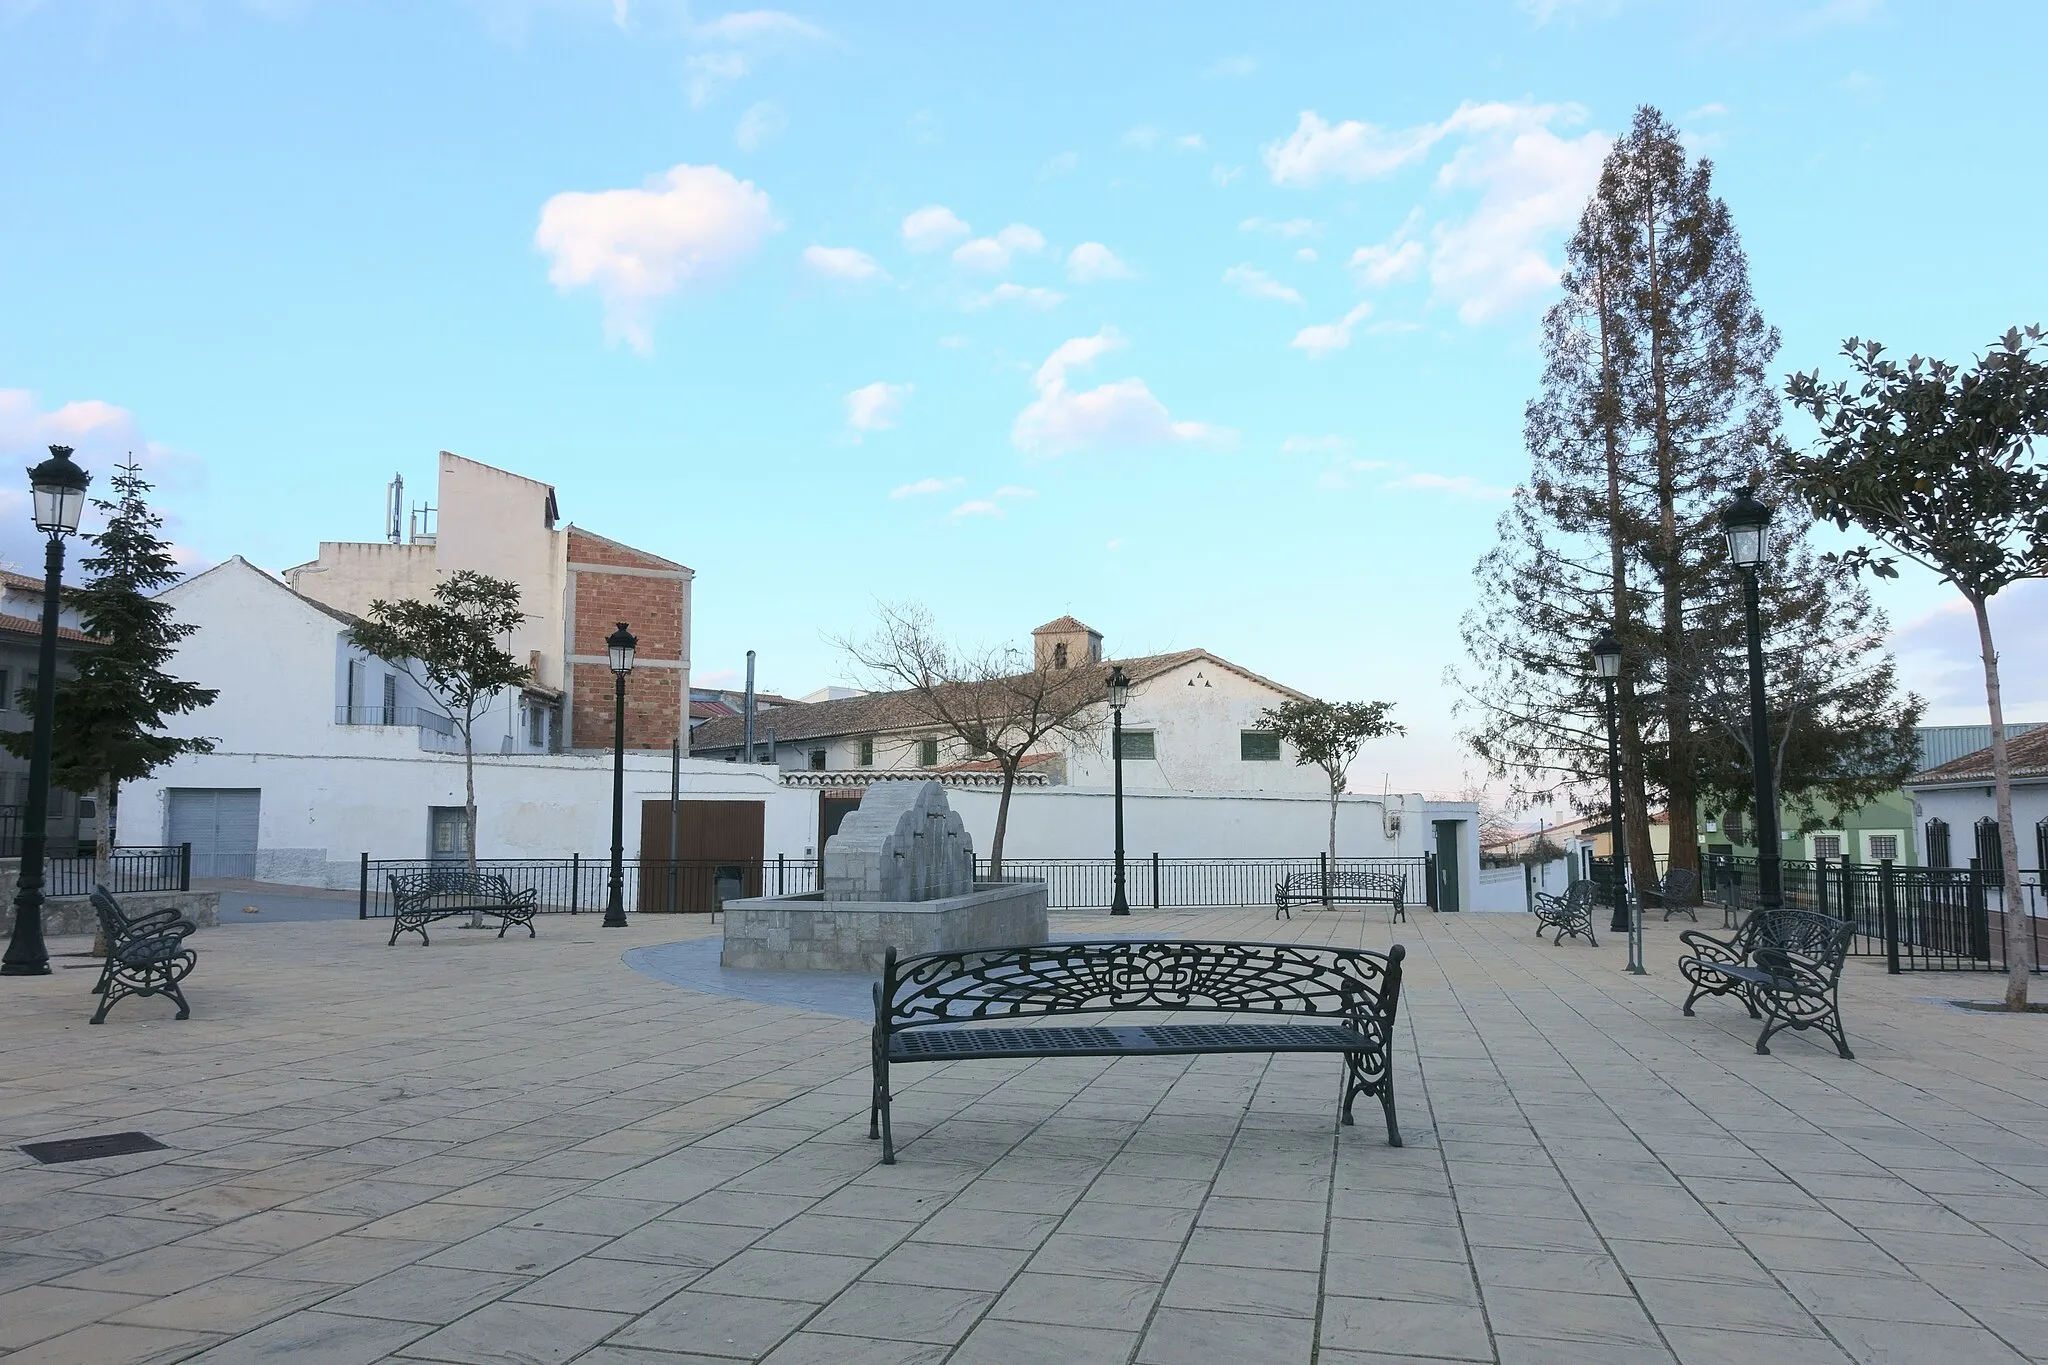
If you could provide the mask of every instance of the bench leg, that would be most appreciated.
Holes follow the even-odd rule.
[[[177,979],[167,973],[165,983],[160,991],[178,1004],[178,1012],[174,1018],[180,1020],[190,1019],[190,1007],[183,994]]]
[[[889,1064],[878,1043],[873,1059],[870,1122],[870,1140],[880,1139],[883,1143],[883,1164],[895,1164],[890,1117]]]

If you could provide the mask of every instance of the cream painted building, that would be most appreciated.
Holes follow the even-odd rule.
[[[623,619],[640,640],[634,675],[629,685],[627,748],[665,748],[688,728],[683,718],[688,693],[690,596],[693,572],[682,565],[561,522],[554,488],[547,484],[444,451],[439,456],[437,503],[401,540],[395,510],[384,542],[321,542],[317,559],[285,570],[285,582],[296,593],[354,616],[365,616],[376,599],[427,598],[446,574],[468,569],[518,584],[526,618],[509,645],[534,671],[526,702],[528,733],[547,736],[546,748],[605,749],[612,744],[612,683],[602,639]]]

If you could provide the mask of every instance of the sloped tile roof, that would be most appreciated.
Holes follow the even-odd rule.
[[[40,621],[7,613],[0,613],[0,631],[40,638],[42,627]],[[59,625],[58,634],[60,640],[76,643],[93,644],[100,643],[96,638],[72,627]]]
[[[1034,635],[1050,633],[1067,633],[1080,632],[1090,634],[1100,634],[1070,615],[1064,615],[1037,628],[1032,632]]]
[[[1907,780],[1907,786],[1985,783],[1993,781],[1991,748],[1986,747],[1915,774]],[[2007,740],[2008,757],[2014,777],[2048,777],[2048,726],[2031,730]]]
[[[911,691],[895,691],[815,703],[797,703],[758,712],[755,727],[758,742],[772,731],[778,744],[831,737],[939,728]],[[1305,695],[1198,648],[1100,663],[1105,679],[1112,664],[1121,664],[1134,686],[1192,662],[1203,661],[1229,670],[1293,698]],[[691,733],[692,751],[735,748],[743,744],[743,716],[708,719]]]

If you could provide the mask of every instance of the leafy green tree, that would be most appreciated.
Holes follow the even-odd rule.
[[[368,618],[351,627],[346,637],[357,648],[406,670],[450,721],[461,739],[464,760],[467,861],[473,874],[476,864],[475,832],[477,824],[474,776],[474,725],[500,691],[527,683],[532,671],[518,661],[503,642],[525,619],[517,584],[470,570],[452,572],[435,587],[431,600],[372,601]]]
[[[1328,854],[1332,874],[1337,866],[1336,828],[1339,799],[1346,788],[1348,770],[1367,740],[1406,733],[1405,727],[1389,718],[1394,702],[1330,702],[1314,699],[1295,699],[1262,711],[1257,723],[1277,734],[1283,742],[1293,747],[1297,766],[1319,766],[1327,776],[1330,795]]]
[[[2022,899],[1998,658],[1988,613],[1989,600],[2014,581],[2048,577],[2048,468],[2035,455],[2033,440],[2048,433],[2048,363],[2037,356],[2041,327],[2009,330],[1967,369],[1915,355],[1902,364],[1886,357],[1880,343],[1851,338],[1842,347],[1856,378],[1824,383],[1818,372],[1794,374],[1787,382],[1787,395],[1819,425],[1820,441],[1809,451],[1782,450],[1781,466],[1794,491],[1816,518],[1859,529],[1879,546],[1858,546],[1835,554],[1835,562],[1882,577],[1896,577],[1898,557],[1920,564],[1957,589],[1971,607],[1978,630],[1990,722],[1995,801],[2003,861],[2008,1008],[2025,1009],[2032,962],[2030,924]]]
[[[174,678],[164,671],[179,643],[198,629],[180,621],[157,594],[182,577],[167,543],[158,535],[163,520],[146,502],[151,486],[134,463],[119,465],[112,481],[116,497],[93,502],[107,517],[105,528],[88,538],[94,552],[80,560],[86,581],[65,593],[83,628],[99,643],[76,651],[73,676],[59,680],[54,691],[52,781],[68,791],[94,794],[101,818],[96,851],[96,879],[105,882],[116,835],[120,784],[142,778],[183,754],[213,752],[212,739],[164,734],[169,719],[202,710],[214,701],[218,691]],[[26,758],[33,738],[29,731],[0,735],[9,752]],[[34,691],[20,693],[22,709],[34,714]]]

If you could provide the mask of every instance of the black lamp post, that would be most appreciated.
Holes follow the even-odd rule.
[[[1769,557],[1769,526],[1773,509],[1744,487],[1721,513],[1730,559],[1742,575],[1745,605],[1751,721],[1751,740],[1757,844],[1757,908],[1775,911],[1782,905],[1779,814],[1773,787],[1771,740],[1766,705],[1760,605],[1759,572]]]
[[[623,897],[623,807],[626,680],[633,666],[637,640],[624,622],[619,622],[616,629],[606,640],[610,665],[615,677],[615,755],[612,809],[612,835],[608,898],[602,925],[607,928],[627,926]]]
[[[4,957],[0,959],[0,975],[38,975],[50,973],[42,916],[48,794],[52,761],[54,699],[65,536],[77,531],[90,475],[71,461],[72,448],[52,445],[49,458],[29,471],[35,526],[47,534],[46,571],[30,767],[13,927]]]
[[[1113,718],[1114,846],[1114,893],[1110,913],[1114,916],[1127,916],[1131,913],[1126,894],[1122,764],[1122,714],[1128,700],[1130,682],[1119,665],[1113,665],[1107,684]]]
[[[1596,674],[1605,687],[1605,717],[1608,741],[1608,770],[1610,794],[1610,887],[1614,908],[1609,930],[1628,933],[1630,973],[1643,974],[1639,916],[1632,913],[1629,881],[1619,748],[1616,691],[1622,668],[1622,649],[1610,628],[1604,628],[1592,647]]]

